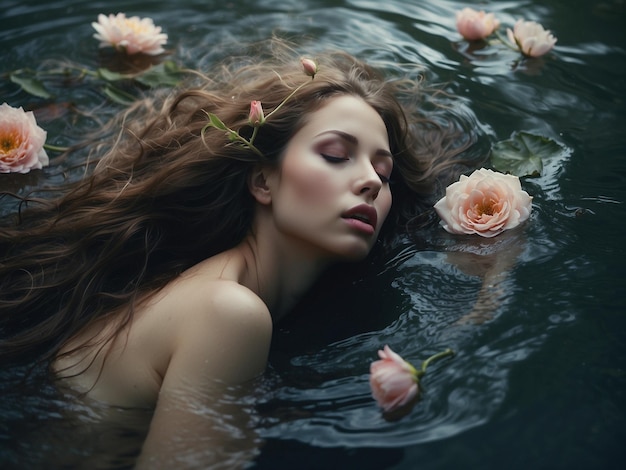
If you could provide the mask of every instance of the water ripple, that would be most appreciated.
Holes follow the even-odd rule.
[[[624,299],[618,294],[624,279],[624,221],[626,217],[626,176],[624,122],[625,47],[610,35],[624,33],[618,23],[624,2],[589,2],[490,1],[480,4],[510,25],[519,17],[532,18],[555,30],[559,39],[555,50],[540,59],[525,59],[513,50],[464,42],[455,29],[454,13],[468,3],[449,0],[425,0],[420,2],[356,0],[210,2],[190,0],[172,4],[157,0],[140,2],[60,0],[46,2],[6,0],[0,13],[4,71],[41,65],[47,60],[64,58],[94,66],[99,64],[98,48],[90,23],[101,13],[122,11],[152,18],[168,32],[173,56],[187,65],[208,70],[218,60],[240,52],[241,45],[277,35],[295,39],[308,51],[339,47],[381,65],[392,74],[410,71],[412,77],[445,84],[445,90],[458,96],[449,109],[484,141],[508,138],[512,132],[524,130],[547,135],[562,144],[565,151],[545,162],[543,176],[521,181],[533,198],[533,215],[521,228],[497,239],[494,245],[473,238],[450,236],[434,228],[419,247],[402,240],[389,261],[347,288],[323,292],[291,323],[278,325],[268,374],[264,377],[258,404],[261,435],[271,441],[297,440],[313,447],[311,456],[321,448],[396,448],[409,458],[416,445],[465,435],[487,423],[497,433],[503,416],[524,416],[523,425],[532,439],[516,437],[500,447],[526,450],[531,443],[543,466],[550,466],[534,436],[553,431],[552,423],[528,415],[534,405],[564,408],[554,421],[559,423],[579,410],[602,417],[596,408],[613,409],[623,356],[608,348],[622,347]],[[455,349],[455,357],[433,364],[423,381],[424,393],[412,412],[399,421],[385,421],[369,392],[368,367],[385,343],[414,363],[448,347]],[[64,441],[69,431],[58,423],[69,403],[41,387],[28,396],[4,394],[0,410],[0,438],[11,444],[41,423],[40,441],[23,441],[21,459],[28,464],[41,456],[44,438],[62,450],[85,454],[90,447]],[[457,324],[478,300],[486,271],[504,260],[509,268],[500,281],[501,293],[491,295],[492,307],[488,320],[480,324]],[[60,175],[46,171],[4,178],[1,183],[17,192],[36,188],[45,179],[56,182]],[[129,428],[109,430],[123,444],[122,435],[137,445],[142,416],[129,419]],[[40,103],[2,82],[1,97],[15,105]],[[563,438],[543,436],[559,449],[557,460],[584,453]],[[102,417],[99,407],[75,408],[77,420],[92,423]],[[71,124],[59,119],[47,123],[59,139],[71,139]],[[605,449],[606,420],[581,424],[604,440],[596,449]],[[546,369],[555,376],[552,390],[534,381],[537,371]],[[93,90],[79,92],[78,101],[89,106],[102,100]],[[521,397],[514,387],[521,382],[531,384]],[[238,398],[248,405],[257,403],[257,394]],[[580,428],[552,433],[578,433],[569,441],[578,442]],[[499,455],[491,447],[476,458]],[[589,364],[584,376],[579,372],[581,363]],[[207,407],[198,414],[215,412]]]

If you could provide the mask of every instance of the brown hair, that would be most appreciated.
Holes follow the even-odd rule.
[[[137,303],[158,291],[187,268],[242,241],[251,225],[255,205],[247,187],[247,175],[258,164],[276,165],[290,138],[304,125],[309,114],[319,108],[331,97],[346,94],[361,97],[379,113],[386,125],[394,159],[394,207],[386,227],[401,225],[432,207],[433,184],[459,163],[458,156],[470,143],[459,127],[420,115],[413,98],[402,105],[399,96],[415,97],[416,83],[387,81],[376,70],[345,53],[331,53],[315,57],[320,70],[313,80],[304,74],[295,56],[274,52],[270,60],[245,64],[234,60],[209,78],[198,75],[194,86],[169,96],[147,98],[133,105],[114,125],[123,128],[90,175],[77,182],[57,198],[29,199],[30,208],[6,221],[0,232],[0,360],[13,359],[31,352],[44,360],[54,357],[64,343],[91,322],[124,311],[116,332],[131,320]],[[259,100],[269,112],[306,79],[310,81],[262,126],[254,143],[264,157],[229,141],[224,132],[210,128],[202,135],[208,113],[215,113],[230,127],[249,137],[252,131],[247,121],[251,100]]]

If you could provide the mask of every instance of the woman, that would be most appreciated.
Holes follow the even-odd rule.
[[[140,461],[152,467],[171,451],[165,443],[178,432],[188,440],[202,439],[206,424],[194,417],[193,408],[212,403],[229,384],[244,383],[262,373],[266,364],[273,326],[328,268],[339,263],[364,259],[381,235],[429,209],[436,183],[460,163],[456,157],[469,144],[456,126],[442,126],[399,104],[405,83],[386,82],[375,70],[344,53],[320,56],[311,80],[292,59],[278,54],[259,64],[224,69],[205,84],[165,99],[157,109],[155,99],[140,103],[122,120],[124,130],[90,175],[56,199],[37,201],[13,224],[0,229],[0,317],[2,362],[24,357],[47,361],[60,384],[83,393],[87,398],[122,407],[150,406],[155,409]],[[260,126],[249,120],[250,103],[259,99],[268,117]],[[222,130],[206,125],[213,114],[245,141],[254,145],[243,144]]]

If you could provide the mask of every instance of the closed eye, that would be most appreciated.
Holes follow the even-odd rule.
[[[332,164],[336,164],[343,163],[349,161],[349,157],[340,157],[322,153],[319,154],[328,162]],[[382,173],[378,172],[377,173],[383,184],[389,184],[391,178]]]
[[[377,174],[381,180],[383,184],[387,184],[391,183],[391,178],[393,171],[393,165],[392,161],[386,158],[378,162],[372,164],[373,165]]]
[[[325,154],[322,153],[321,155],[324,159],[330,163],[340,163],[345,162],[349,160],[349,158],[345,157],[341,157]]]
[[[383,183],[384,184],[389,184],[390,182],[390,177],[388,177],[383,174],[377,173],[377,174]]]

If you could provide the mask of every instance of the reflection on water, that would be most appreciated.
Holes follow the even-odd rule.
[[[421,246],[400,240],[391,258],[373,266],[354,284],[341,279],[315,293],[293,316],[277,327],[269,370],[257,395],[258,432],[265,441],[255,468],[416,468],[485,468],[539,466],[543,468],[601,468],[624,455],[624,340],[626,304],[622,295],[626,188],[623,88],[626,80],[622,1],[491,1],[480,4],[510,26],[519,17],[535,19],[554,31],[559,40],[553,53],[535,60],[522,59],[510,49],[464,43],[454,30],[454,12],[468,4],[458,1],[256,1],[222,2],[184,0],[175,6],[163,1],[122,2],[94,3],[66,0],[47,2],[6,0],[1,11],[2,72],[23,67],[37,67],[45,60],[70,59],[95,68],[101,59],[89,24],[101,13],[122,11],[151,17],[169,33],[173,59],[204,70],[224,56],[239,52],[240,42],[267,38],[272,34],[296,38],[310,51],[335,46],[382,65],[392,73],[407,69],[459,96],[456,111],[470,116],[487,149],[490,141],[506,139],[515,131],[530,131],[551,137],[563,145],[563,153],[544,163],[544,175],[524,181],[524,188],[534,197],[532,218],[514,236],[515,246],[508,248],[507,271],[490,297],[493,312],[480,324],[457,322],[472,311],[489,267],[502,261],[495,248],[471,246],[477,242],[432,231]],[[150,413],[130,412],[106,429],[97,425],[110,410],[72,404],[49,386],[28,393],[3,392],[0,409],[0,462],[6,467],[36,467],[43,460],[56,467],[71,458],[94,465],[89,468],[124,467],[135,454]],[[423,398],[409,415],[395,422],[384,421],[369,393],[368,366],[385,343],[415,363],[450,346],[457,356],[432,365],[424,380]],[[105,97],[87,87],[72,89],[71,102],[51,104],[28,96],[3,79],[0,83],[1,100],[38,111],[53,143],[65,145],[95,123],[76,117],[74,110],[104,105]],[[43,183],[65,177],[52,167],[40,173],[0,176],[1,187],[23,193]],[[67,417],[69,411],[85,430],[93,423],[95,432],[76,433]],[[15,371],[3,371],[4,391]],[[113,441],[116,452],[99,444]],[[108,104],[102,112],[114,112],[115,106]],[[58,165],[65,171],[73,162]]]
[[[376,284],[376,296],[383,296],[381,308],[388,322],[384,328],[353,335],[321,348],[294,354],[292,343],[281,347],[290,353],[288,385],[278,390],[264,406],[281,417],[262,433],[269,437],[293,436],[295,428],[299,430],[296,438],[321,447],[403,447],[453,436],[488,420],[499,407],[506,394],[508,369],[514,364],[526,358],[542,341],[541,335],[524,339],[525,331],[519,325],[494,327],[493,331],[502,330],[486,341],[473,324],[458,324],[459,319],[469,313],[475,303],[484,277],[491,271],[506,275],[491,281],[488,296],[490,318],[497,318],[505,314],[512,294],[516,288],[505,268],[514,265],[523,245],[517,234],[507,244],[505,237],[491,241],[469,242],[466,246],[455,246],[456,252],[423,251],[400,254],[402,261],[392,268],[387,268]],[[432,366],[423,383],[425,390],[421,401],[408,418],[398,422],[385,422],[371,400],[367,375],[370,362],[375,359],[375,351],[387,343],[417,365],[429,355],[449,347],[458,352],[454,358]],[[333,297],[314,310],[323,308],[333,312],[323,314],[321,320],[341,313],[337,310],[351,307],[347,302],[336,305]],[[354,311],[344,321],[354,321],[359,312],[352,302]],[[286,404],[293,410],[292,419],[284,419]],[[290,341],[280,336],[291,334],[289,330],[279,333],[278,341]],[[496,293],[503,289],[508,293],[506,299]],[[363,286],[364,291],[373,286]]]

